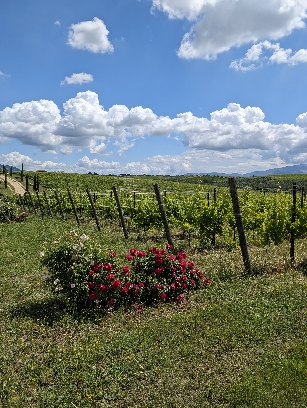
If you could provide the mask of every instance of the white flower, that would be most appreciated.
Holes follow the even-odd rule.
[[[80,241],[78,249],[82,249],[84,246],[85,245],[81,242]]]
[[[54,281],[54,285],[57,285],[59,283],[59,279],[57,279]]]
[[[44,252],[42,250],[40,253],[40,257],[44,257]]]
[[[72,289],[75,288],[75,284],[73,283],[71,283],[71,287]]]
[[[81,235],[80,239],[83,241],[85,241],[89,239],[90,238],[86,235],[85,234]]]

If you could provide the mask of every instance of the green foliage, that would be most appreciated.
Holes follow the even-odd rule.
[[[0,198],[0,222],[4,223],[7,222],[15,221],[17,216],[18,216],[18,208],[13,199],[9,199],[8,197],[4,198]]]

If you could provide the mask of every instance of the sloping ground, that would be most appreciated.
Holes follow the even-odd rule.
[[[22,185],[22,184],[18,182],[18,181],[13,178],[7,177],[7,181],[10,186],[11,186],[15,193],[16,194],[24,195],[25,191],[26,191]],[[0,175],[0,180],[4,181],[4,175]]]

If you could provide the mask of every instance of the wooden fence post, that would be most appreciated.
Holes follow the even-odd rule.
[[[44,211],[40,198],[38,191],[36,191],[36,195],[38,200],[39,206],[41,212],[42,220],[44,217]]]
[[[74,213],[78,226],[80,226],[80,221],[77,211],[74,201],[69,188],[67,188],[67,190],[70,201],[71,202]]]
[[[291,261],[294,261],[295,253],[295,232],[294,225],[293,225],[296,219],[296,191],[297,193],[296,187],[296,183],[293,184],[292,193],[292,214],[291,221],[292,225],[291,226],[290,245],[290,257]]]
[[[28,191],[28,195],[30,199],[31,204],[33,208],[34,213],[37,214],[36,208],[33,201],[31,193]]]
[[[162,200],[158,184],[154,184],[154,188],[156,197],[158,203],[161,216],[163,222],[164,228],[168,243],[170,245],[174,248],[169,226],[166,214]]]
[[[63,211],[60,199],[56,190],[54,190],[54,194],[56,198],[59,208],[61,216],[63,221],[65,220],[65,216]]]
[[[44,196],[47,206],[50,217],[52,217],[52,213],[50,205],[48,199],[45,189],[44,191]]]
[[[125,238],[127,239],[128,237],[128,232],[126,227],[125,220],[123,214],[122,208],[120,202],[116,187],[117,186],[113,186],[112,188],[118,209],[119,215],[121,222]]]
[[[241,212],[240,213],[240,208],[237,191],[236,181],[235,177],[229,177],[228,181],[229,181],[230,192],[232,197],[233,209],[235,217],[239,238],[240,246],[244,265],[247,273],[251,274],[252,270],[250,262],[246,239],[244,229]]]
[[[93,199],[92,198],[91,194],[88,188],[87,187],[86,191],[91,205],[94,216],[96,223],[98,231],[101,231],[101,229],[99,221],[96,210]]]

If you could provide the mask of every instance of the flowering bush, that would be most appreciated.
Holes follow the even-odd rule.
[[[13,200],[8,198],[0,198],[0,222],[4,223],[9,222],[16,221],[20,221],[20,217],[21,213],[18,217],[18,210],[17,206]]]
[[[165,249],[151,248],[147,251],[139,250],[132,247],[126,255],[124,261],[120,262],[114,250],[103,251],[98,245],[93,246],[84,234],[80,237],[73,231],[69,236],[60,241],[54,243],[52,247],[42,252],[41,257],[42,265],[47,267],[50,275],[46,275],[54,291],[59,294],[74,307],[80,308],[92,305],[98,305],[103,307],[120,306],[127,306],[134,303],[151,304],[158,301],[175,301],[181,304],[185,299],[186,294],[210,283],[195,266],[193,261],[187,259],[184,251],[173,254],[170,245]]]

